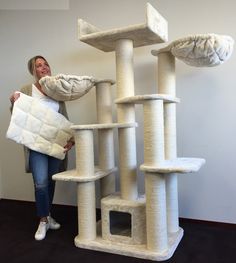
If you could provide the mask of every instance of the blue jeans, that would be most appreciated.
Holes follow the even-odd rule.
[[[55,158],[35,151],[30,150],[29,161],[30,168],[32,172],[34,183],[37,214],[40,217],[45,217],[49,215],[54,195],[55,185],[55,181],[52,180],[52,175],[53,175],[59,172],[59,168],[60,166],[61,160]]]

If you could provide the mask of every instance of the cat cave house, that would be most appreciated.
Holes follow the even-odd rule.
[[[97,110],[97,123],[85,125],[72,125],[75,141],[76,168],[53,176],[54,180],[73,182],[77,183],[78,227],[78,234],[75,238],[76,247],[158,261],[166,260],[172,256],[183,236],[183,229],[179,226],[178,211],[178,193],[177,180],[178,174],[197,172],[206,161],[200,158],[178,158],[176,146],[176,104],[180,102],[176,95],[175,72],[175,57],[182,59],[187,63],[194,66],[212,66],[220,64],[231,55],[233,40],[229,37],[212,34],[192,36],[173,42],[166,47],[158,50],[153,50],[152,54],[158,58],[158,82],[157,94],[135,95],[133,60],[133,49],[139,47],[167,42],[168,36],[167,21],[147,2],[145,23],[103,31],[79,18],[79,37],[81,41],[105,52],[115,52],[116,60],[116,95],[115,104],[117,108],[117,123],[112,122],[112,110],[113,102],[111,94],[111,89],[115,81],[108,79],[95,81]],[[138,166],[136,158],[136,135],[135,104],[141,104],[143,111],[144,135],[144,163]],[[96,180],[100,180],[101,206],[101,220],[96,223],[96,201],[95,184]],[[115,167],[113,130],[118,128],[119,164]],[[145,191],[142,195],[138,193],[137,174],[139,168],[145,178]],[[94,130],[98,132],[98,166],[94,165]],[[120,192],[116,192],[116,186],[115,173],[117,173],[120,184]],[[204,57],[200,56],[198,52],[204,52]],[[216,48],[212,52],[212,42]]]

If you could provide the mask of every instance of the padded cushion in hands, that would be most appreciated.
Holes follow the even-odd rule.
[[[73,124],[67,120],[64,116],[55,111],[41,103],[38,99],[26,95],[20,92],[20,97],[15,101],[13,109],[10,124],[7,131],[6,137],[20,144],[24,145],[30,149],[52,156],[59,159],[64,159],[65,155],[64,151],[64,147],[69,139],[73,136],[70,127]]]
[[[93,87],[95,83],[95,79],[93,77],[89,76],[79,76],[71,75],[59,74],[55,76],[46,76],[42,78],[41,78],[39,82],[42,87],[42,90],[50,97],[55,100],[60,101],[68,101],[75,100],[86,94]]]

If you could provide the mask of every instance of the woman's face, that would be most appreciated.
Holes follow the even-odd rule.
[[[45,76],[51,76],[51,72],[49,64],[44,59],[40,58],[38,58],[37,60],[36,58],[35,65],[35,70],[36,76],[38,80]]]

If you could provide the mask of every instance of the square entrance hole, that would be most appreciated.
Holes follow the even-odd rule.
[[[131,215],[130,213],[114,211],[110,211],[109,213],[110,221],[110,233],[113,235],[118,235],[131,237]]]

